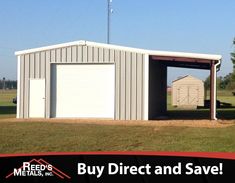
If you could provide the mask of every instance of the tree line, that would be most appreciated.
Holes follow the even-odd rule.
[[[231,60],[233,64],[233,69],[232,73],[230,73],[223,77],[222,76],[218,77],[217,78],[217,89],[222,90],[235,90],[235,48],[234,48],[233,52],[231,54]],[[210,88],[210,77],[208,76],[205,81],[204,83],[206,91],[207,90],[211,89]],[[235,37],[233,41],[233,46],[235,47]]]
[[[17,89],[17,81],[15,80],[7,80],[4,78],[5,79],[1,79],[0,82],[0,89]]]

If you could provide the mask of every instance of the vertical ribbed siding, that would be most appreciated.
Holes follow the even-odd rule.
[[[136,93],[137,99],[136,98],[137,103],[136,106],[137,108],[136,113],[137,111],[137,115],[136,119],[139,120],[143,119],[143,95],[144,85],[143,81],[144,79],[144,75],[143,70],[144,72],[144,66],[143,61],[144,59],[142,54],[137,54],[137,70],[136,68],[137,74],[137,90],[136,88],[137,95]]]
[[[49,56],[50,58],[49,60],[51,63],[55,62],[56,58],[56,50],[55,49],[48,51],[50,52]]]
[[[121,69],[120,65],[121,61],[121,51],[117,50],[115,52],[115,59],[114,57],[115,63],[115,119],[120,119],[120,112],[121,114],[120,109],[120,88],[121,82],[120,84],[121,79],[119,78],[121,78],[120,73]]]
[[[71,53],[71,62],[77,62],[77,47],[76,46],[72,46],[71,50],[72,48]]]
[[[35,57],[35,54],[30,54],[30,78],[34,78],[35,76],[35,59],[34,61]]]
[[[24,86],[25,88],[29,88],[29,77],[30,65],[29,54],[28,54],[26,55],[25,56],[25,61],[24,59],[25,65],[25,71],[24,82]],[[25,117],[28,118],[29,110],[29,90],[25,90],[24,95],[25,106],[24,107],[25,113]]]
[[[131,93],[131,120],[137,119],[137,100],[136,102],[137,96],[137,68],[136,70],[137,66],[137,58],[136,53],[132,53],[131,58],[132,62],[131,63],[132,72],[131,73],[131,90],[132,88]]]
[[[125,74],[126,70],[125,65],[125,52],[123,51],[121,51],[120,69],[120,97],[119,101],[114,100],[116,101],[114,102],[118,102],[120,103],[119,107],[120,105],[120,110],[119,119],[124,120],[126,119],[126,91],[125,93],[126,89],[125,90],[126,86],[126,81]]]
[[[46,84],[45,88],[46,92],[45,93],[45,117],[49,118],[50,116],[50,89],[51,91],[50,83],[50,79],[51,81],[50,76],[51,71],[50,68],[50,60],[52,60],[52,58],[55,52],[53,51],[55,50],[50,51],[49,49],[47,52],[46,50],[45,61],[45,72],[46,70],[45,77],[45,86]]]
[[[39,75],[40,69],[40,53],[35,53],[35,78],[40,78],[40,73]]]
[[[20,84],[20,99],[18,99],[16,100],[20,100],[20,104],[19,115],[20,118],[24,118],[24,93],[25,89],[24,84],[24,77],[25,79],[24,72],[25,74],[24,69],[24,55],[20,56],[20,81],[21,79]]]
[[[45,78],[46,83],[45,110],[45,116],[50,118],[50,105],[51,97],[50,95],[52,83],[50,83],[51,79],[51,64],[62,63],[70,64],[71,63],[87,64],[96,63],[115,63],[115,119],[128,120],[139,120],[143,119],[144,82],[144,54],[119,50],[109,49],[100,47],[75,45],[66,47],[37,52],[26,55],[22,55],[20,69],[21,73],[20,100],[20,118],[28,117],[29,111],[29,78]]]
[[[131,64],[130,53],[128,52],[126,52],[125,61],[125,78],[126,82],[125,91],[124,91],[126,94],[125,98],[126,108],[126,113],[125,118],[126,120],[130,120],[130,114],[131,108],[130,103],[131,105],[130,101],[131,97]]]

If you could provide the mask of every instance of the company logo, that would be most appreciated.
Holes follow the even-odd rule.
[[[12,172],[5,177],[7,179],[11,177],[11,176],[20,177],[30,177],[32,176],[37,177],[49,177],[56,176],[61,179],[71,179],[71,177],[66,174],[51,164],[46,161],[42,159],[32,159],[31,161],[27,162],[23,162],[23,164],[22,166],[18,168],[14,168],[13,172]]]

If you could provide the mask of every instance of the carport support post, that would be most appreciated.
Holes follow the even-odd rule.
[[[211,62],[210,75],[210,118],[211,120],[215,120],[217,119],[216,116],[216,73],[215,62],[213,61]]]

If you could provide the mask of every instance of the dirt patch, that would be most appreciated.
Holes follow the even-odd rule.
[[[98,119],[54,119],[41,119],[43,118],[37,119],[23,119],[10,118],[6,119],[1,119],[0,122],[39,122],[60,123],[70,123],[85,124],[106,125],[110,125],[135,126],[151,126],[155,127],[176,126],[196,127],[211,128],[223,128],[235,125],[235,121],[233,120],[219,120],[215,121],[207,120],[152,120],[148,121],[140,120],[118,120]]]

